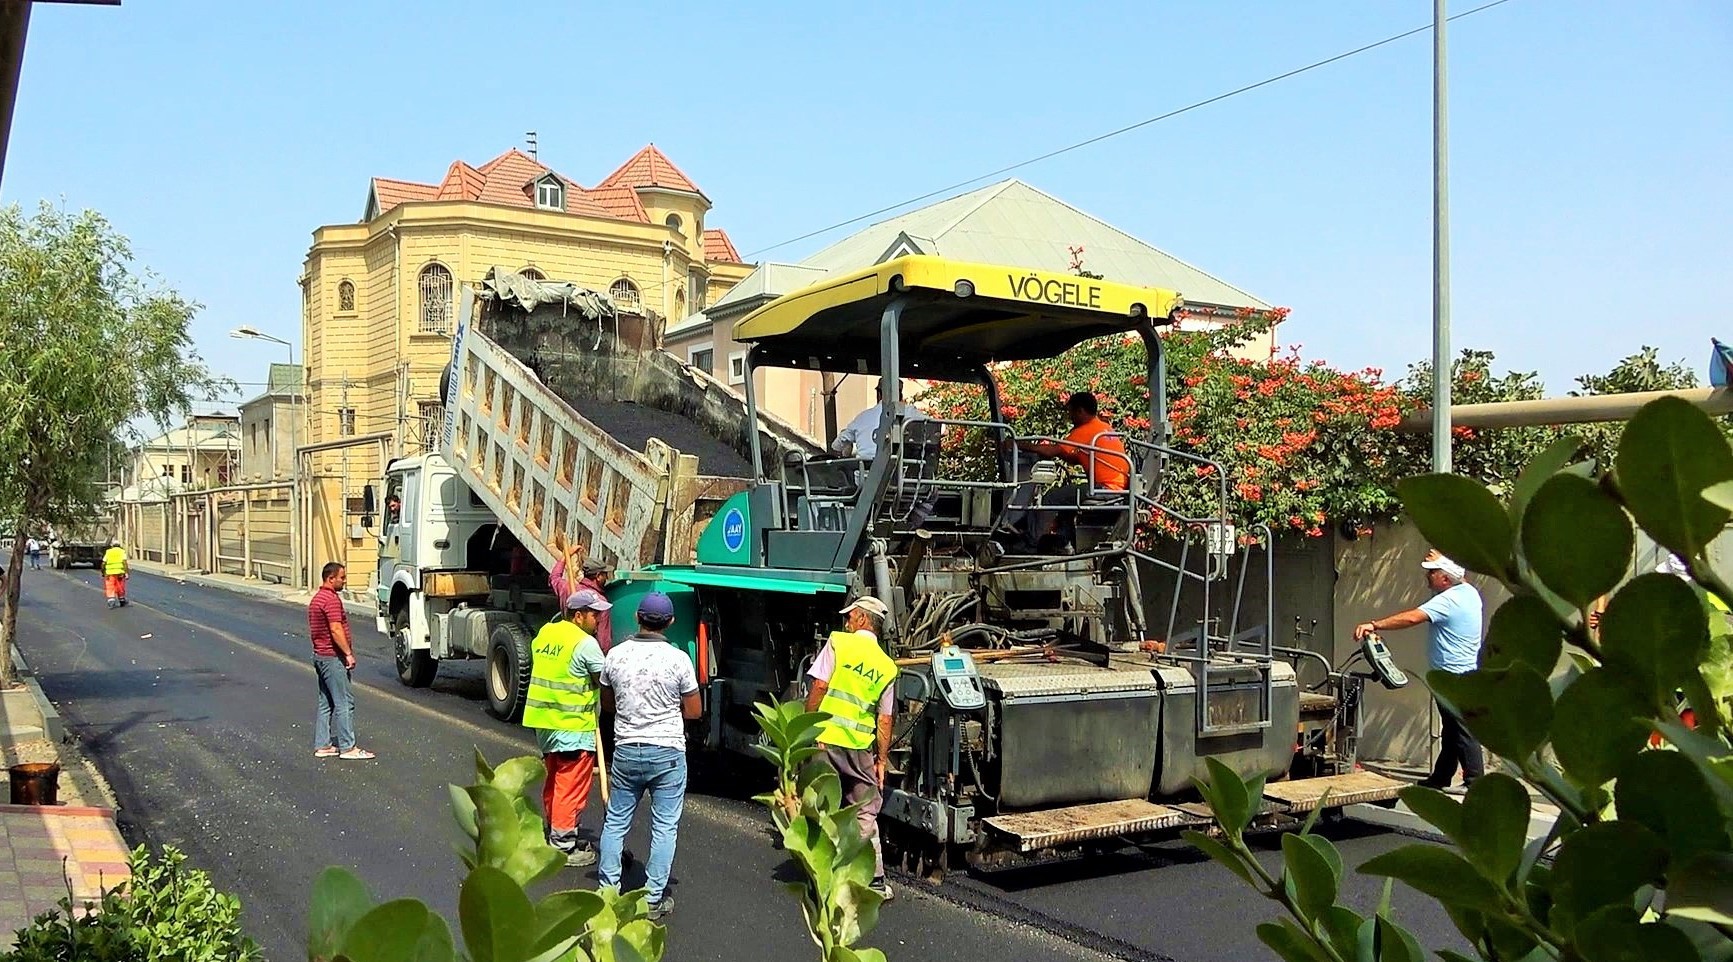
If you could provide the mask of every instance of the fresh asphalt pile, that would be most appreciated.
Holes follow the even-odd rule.
[[[709,435],[696,423],[678,414],[630,402],[585,399],[573,403],[580,415],[629,448],[642,451],[649,438],[657,438],[682,453],[698,457],[700,474],[722,477],[749,477],[752,473],[749,462],[730,445]]]

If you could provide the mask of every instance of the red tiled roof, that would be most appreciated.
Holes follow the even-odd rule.
[[[717,228],[710,228],[703,231],[703,237],[706,262],[744,263],[741,256],[724,230]]]
[[[438,190],[435,200],[474,200],[478,198],[486,180],[486,176],[476,169],[461,161],[454,161]]]
[[[438,185],[382,178],[372,178],[373,195],[380,215],[400,204],[413,201],[463,200],[525,208],[535,207],[535,182],[551,174],[565,185],[565,209],[567,213],[644,223],[651,221],[635,190],[648,185],[697,192],[697,187],[653,145],[647,146],[594,189],[587,189],[514,148],[477,167],[455,160]],[[738,253],[722,230],[705,231],[706,259],[738,262]]]
[[[434,199],[438,189],[435,185],[374,177],[371,184],[374,200],[376,201],[379,213],[385,213],[402,202]]]
[[[650,143],[614,172],[599,183],[598,187],[624,186],[633,188],[650,187],[660,187],[697,193],[702,193],[696,185],[654,145]]]
[[[625,186],[601,186],[586,192],[587,197],[593,200],[608,212],[608,216],[644,223],[649,223],[649,217],[635,190]]]

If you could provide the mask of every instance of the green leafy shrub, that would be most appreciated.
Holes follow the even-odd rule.
[[[57,909],[38,916],[29,927],[18,932],[13,950],[1,957],[8,962],[245,962],[262,958],[258,947],[242,934],[239,900],[216,889],[207,873],[186,866],[186,855],[170,846],[155,855],[141,845],[128,857],[133,877],[126,884],[104,891],[99,900],[74,907],[70,892]]]
[[[1733,748],[1725,716],[1733,678],[1733,632],[1708,595],[1733,600],[1733,590],[1710,565],[1707,548],[1733,518],[1733,452],[1719,424],[1681,399],[1665,398],[1643,407],[1623,431],[1610,472],[1573,460],[1583,445],[1576,438],[1558,441],[1533,460],[1514,482],[1507,504],[1474,480],[1452,475],[1423,475],[1398,485],[1404,508],[1430,543],[1468,567],[1505,583],[1513,595],[1493,614],[1477,670],[1464,675],[1430,672],[1427,682],[1487,748],[1508,761],[1524,780],[1494,773],[1476,782],[1462,799],[1414,786],[1401,799],[1451,843],[1446,847],[1413,843],[1359,865],[1359,872],[1402,882],[1440,903],[1475,953],[1438,952],[1444,960],[1580,960],[1584,962],[1704,962],[1733,958]],[[1288,917],[1258,926],[1259,937],[1283,959],[1310,962],[1419,962],[1418,941],[1381,910],[1366,918],[1336,902],[1344,865],[1334,845],[1309,833],[1284,838],[1281,875],[1264,871],[1243,842],[1262,788],[1213,763],[1203,791],[1215,812],[1220,837],[1188,836],[1192,842],[1284,909]],[[1689,577],[1631,573],[1634,524],[1685,562]],[[1530,785],[1561,810],[1549,835],[1529,841]],[[1611,591],[1598,631],[1589,627],[1588,608]]]
[[[565,866],[564,855],[545,842],[542,820],[532,803],[546,770],[537,756],[514,757],[493,768],[478,751],[476,758],[477,783],[449,788],[453,814],[468,844],[457,847],[468,872],[460,891],[459,918],[464,954],[460,955],[447,921],[416,899],[402,899],[378,903],[359,879],[343,868],[329,868],[316,880],[310,905],[308,955],[315,962],[512,962],[658,962],[665,951],[666,929],[647,918],[646,892],[619,893],[610,889],[558,891],[533,901],[524,888],[551,878]]]
[[[768,806],[784,847],[807,878],[784,887],[800,901],[804,919],[821,962],[886,962],[880,950],[854,945],[876,926],[882,897],[869,887],[876,869],[872,844],[859,833],[858,806],[843,806],[840,777],[820,756],[817,738],[825,713],[807,713],[801,703],[792,701],[775,705],[759,704],[754,707],[756,720],[768,743],[757,748],[777,768],[777,788],[756,798]]]

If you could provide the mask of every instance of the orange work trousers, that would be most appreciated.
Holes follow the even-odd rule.
[[[126,598],[126,575],[104,575],[105,596],[111,600]]]
[[[543,755],[547,776],[544,782],[542,799],[550,840],[562,850],[570,850],[570,845],[561,842],[576,842],[578,825],[591,793],[596,756],[592,751],[580,751],[550,752]]]

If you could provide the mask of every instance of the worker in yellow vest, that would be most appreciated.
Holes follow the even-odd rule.
[[[807,712],[823,711],[829,715],[817,737],[826,759],[839,774],[846,804],[857,805],[861,835],[871,841],[875,854],[875,875],[871,886],[887,901],[894,897],[884,877],[884,864],[877,822],[882,803],[894,715],[894,682],[899,669],[881,647],[879,639],[889,612],[882,600],[864,595],[840,611],[847,617],[845,630],[833,632],[808,673],[811,684],[806,703]]]
[[[102,561],[105,592],[108,608],[117,608],[127,605],[126,584],[129,573],[126,551],[116,539],[105,552]]]
[[[548,843],[565,854],[568,867],[584,867],[597,863],[596,847],[580,835],[579,823],[591,791],[597,756],[599,679],[605,657],[595,637],[598,616],[612,607],[599,593],[586,589],[571,593],[564,606],[567,618],[557,618],[543,627],[532,642],[533,660],[522,724],[536,730],[546,772],[542,797]]]

